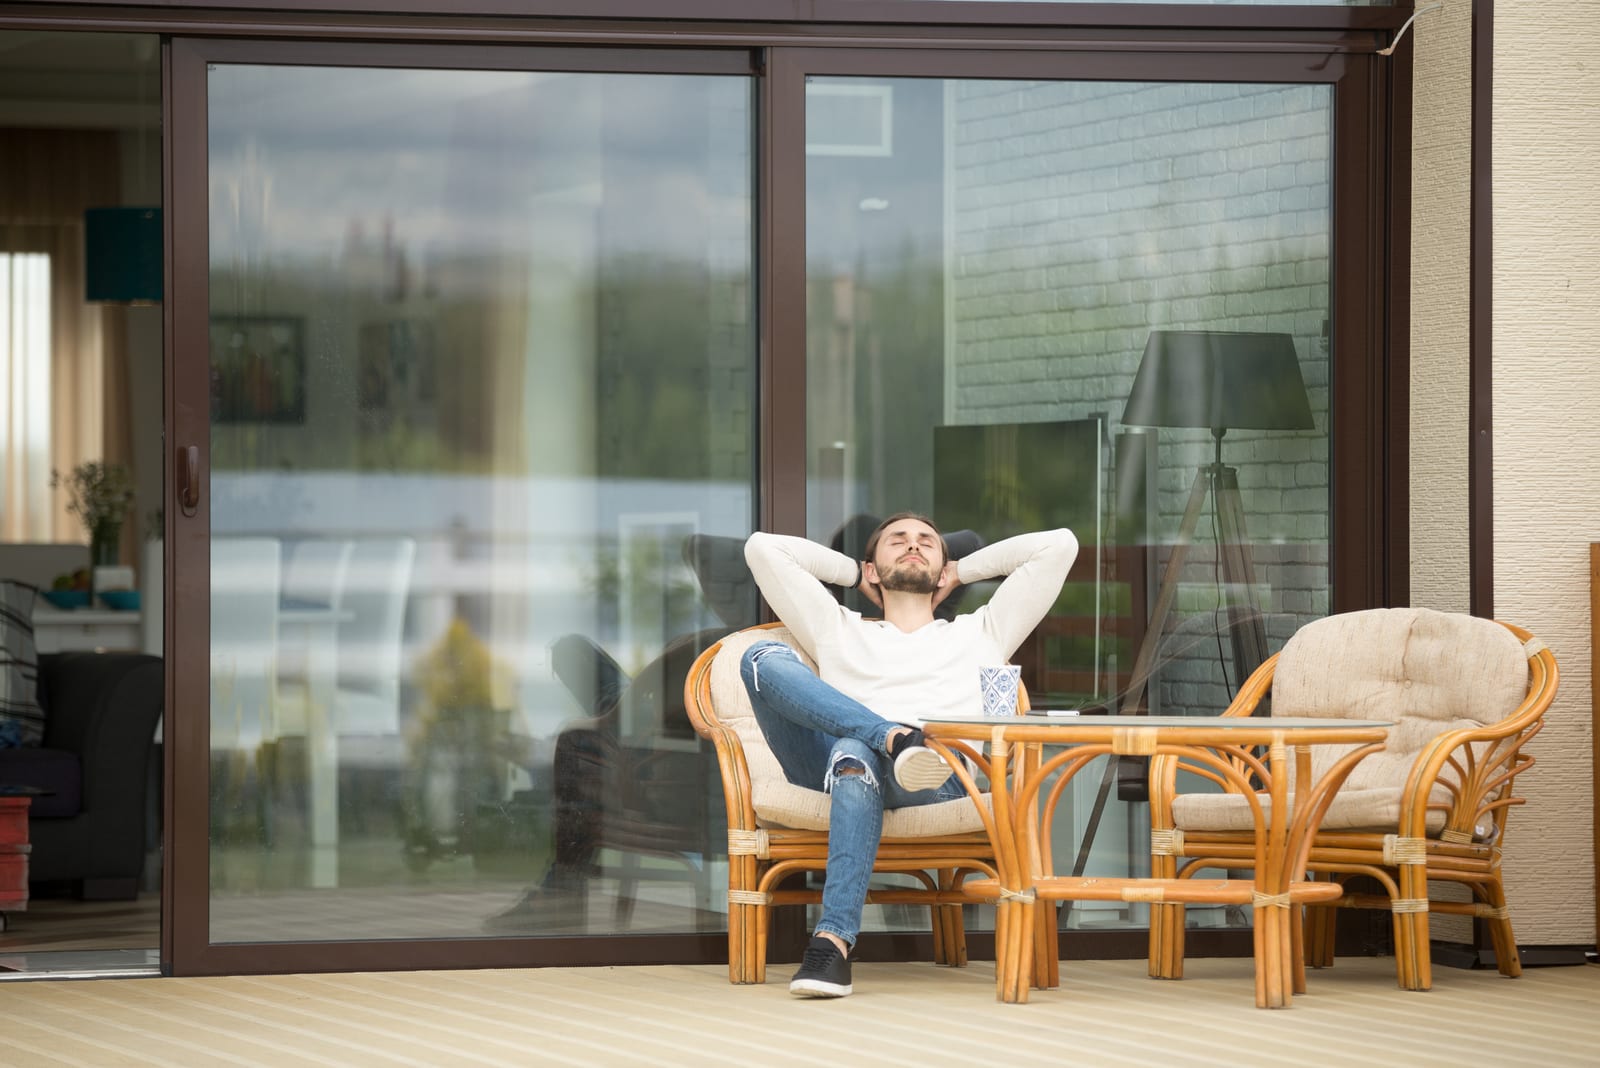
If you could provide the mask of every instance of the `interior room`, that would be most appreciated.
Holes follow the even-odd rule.
[[[47,728],[43,747],[76,771],[47,783],[33,798],[32,875],[26,909],[7,913],[0,935],[0,976],[153,973],[158,965],[161,862],[159,723],[162,694],[162,496],[161,123],[159,38],[154,35],[2,31],[0,40],[0,341],[0,577],[40,587],[31,619],[49,704],[74,722],[87,704],[108,717],[101,742],[68,745],[64,722]],[[40,749],[0,749],[0,794],[5,792],[10,756],[41,762]]]

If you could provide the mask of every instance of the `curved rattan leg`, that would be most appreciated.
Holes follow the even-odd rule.
[[[1013,955],[1016,965],[1013,977],[1014,996],[1009,999],[1018,1003],[1026,1003],[1029,999],[1034,974],[1033,970],[1035,933],[1037,926],[1038,911],[1033,902],[1019,902],[1015,907],[1016,928],[1013,937],[1016,950]]]
[[[1288,1006],[1292,992],[1289,959],[1289,922],[1291,910],[1285,907],[1272,906],[1255,909],[1254,923],[1260,938],[1256,967],[1258,975],[1258,991],[1264,993],[1264,1000],[1258,992],[1258,1007],[1281,1008]],[[1259,976],[1265,971],[1264,980]]]
[[[1008,1003],[1027,1003],[1029,994],[1031,971],[1032,905],[1015,899],[1001,899],[996,906],[996,954],[997,992],[999,1000]]]
[[[1522,972],[1520,957],[1510,919],[1506,909],[1506,898],[1502,883],[1497,872],[1494,878],[1481,886],[1481,893],[1486,902],[1498,915],[1486,917],[1500,975],[1512,978],[1519,977]]]

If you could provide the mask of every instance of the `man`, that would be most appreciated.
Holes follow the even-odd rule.
[[[821,918],[789,989],[799,997],[842,997],[852,992],[850,963],[886,808],[933,804],[965,795],[942,756],[923,744],[922,717],[980,712],[979,667],[1003,665],[1054,603],[1079,546],[1066,529],[1022,535],[996,543],[952,563],[942,536],[929,518],[908,511],[887,518],[869,537],[861,563],[805,539],[757,532],[746,543],[746,559],[767,602],[819,666],[814,675],[789,645],[768,640],[754,644],[741,660],[741,674],[759,726],[790,782],[831,793],[829,848]],[[951,621],[936,619],[933,610],[960,585],[1006,575],[986,606]],[[839,604],[823,585],[854,587],[882,610],[883,620],[869,620]]]

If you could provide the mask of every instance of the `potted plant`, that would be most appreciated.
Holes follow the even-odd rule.
[[[478,817],[484,808],[494,809],[503,804],[510,766],[505,756],[509,732],[509,711],[495,700],[495,692],[506,687],[504,668],[494,662],[488,649],[464,620],[456,617],[419,666],[416,678],[422,706],[409,734],[411,781],[403,811],[408,861],[418,869],[431,859],[474,852]]]
[[[122,525],[134,503],[135,493],[132,477],[124,465],[99,461],[89,461],[78,465],[66,476],[52,471],[51,484],[52,488],[65,487],[68,497],[68,510],[82,521],[89,535],[91,568],[118,563]]]

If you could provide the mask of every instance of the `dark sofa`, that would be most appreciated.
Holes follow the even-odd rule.
[[[141,654],[76,652],[44,655],[39,658],[39,700],[48,715],[41,747],[0,749],[0,783],[37,786],[51,792],[34,798],[30,811],[30,883],[72,882],[86,899],[132,899],[137,893],[144,867],[148,819],[155,806],[152,793],[160,779],[152,773],[153,736],[163,708],[164,676],[161,658]]]

